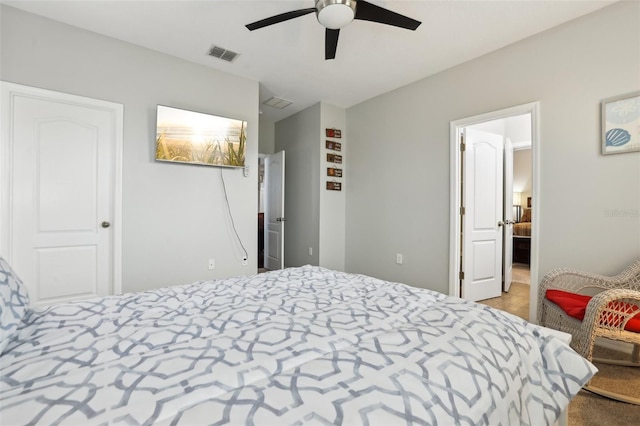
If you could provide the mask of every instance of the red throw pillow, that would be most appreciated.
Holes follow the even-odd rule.
[[[550,289],[546,291],[546,298],[557,305],[566,313],[572,317],[582,321],[584,318],[587,306],[592,297],[588,296],[559,290]],[[640,309],[634,305],[626,303],[622,303],[620,307],[620,312],[638,311],[638,313],[625,324],[625,330],[640,333]],[[615,322],[616,318],[609,318],[609,322]],[[609,305],[613,308],[614,301]]]

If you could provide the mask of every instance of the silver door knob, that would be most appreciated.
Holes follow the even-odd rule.
[[[502,221],[499,221],[498,223],[498,227],[501,227],[506,224]]]
[[[109,228],[110,226],[110,222],[106,221],[103,221],[101,224],[102,228]]]

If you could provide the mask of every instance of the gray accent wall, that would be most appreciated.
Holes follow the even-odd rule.
[[[260,118],[259,123],[259,154],[275,154],[275,143],[274,139],[275,127],[274,123]]]
[[[341,271],[345,270],[345,208],[346,200],[345,196],[349,170],[348,144],[349,139],[346,130],[346,110],[326,103],[321,103],[321,126],[319,138],[320,150],[320,172],[319,193],[320,204],[319,233],[319,266]],[[327,167],[336,167],[343,170],[343,178],[328,178],[327,173]],[[333,153],[342,156],[342,164],[337,164],[326,162],[326,153]],[[326,150],[326,139],[341,143],[341,151]],[[327,181],[336,181],[342,184],[342,191],[326,190]],[[341,129],[341,138],[327,138],[325,129]]]
[[[255,273],[257,268],[258,83],[218,71],[1,5],[1,53],[0,80],[124,104],[123,204],[123,291],[130,292],[205,279]],[[225,203],[220,168],[214,167],[162,163],[154,161],[156,114],[156,104],[160,104],[244,120],[248,122],[246,163],[251,166],[249,176],[245,178],[241,169],[224,168],[223,172],[234,221],[241,241],[249,254],[249,266],[240,266],[244,251],[237,239]],[[212,272],[207,268],[209,258],[215,258],[216,267]]]
[[[347,111],[347,132],[349,136],[349,184],[346,190],[346,270],[403,282],[448,293],[450,220],[449,201],[450,154],[449,125],[452,121],[535,101],[540,101],[540,199],[539,278],[554,267],[571,267],[607,274],[615,273],[640,256],[640,152],[601,156],[600,121],[600,100],[640,90],[640,2],[619,2],[601,10],[441,73],[351,107]],[[396,265],[395,253],[404,253],[404,265]]]
[[[275,124],[275,151],[285,150],[285,251],[285,266],[297,266],[311,264],[342,271],[345,269],[345,227],[346,182],[349,168],[347,152],[348,146],[348,136],[345,131],[346,123],[346,113],[344,109],[321,102]],[[343,178],[327,178],[327,167],[337,167],[343,169]],[[325,161],[328,152],[343,156],[343,163],[339,165]],[[326,181],[337,181],[342,183],[343,191],[334,191],[326,190]],[[325,142],[328,139],[342,144],[340,152],[327,150]],[[326,138],[326,128],[339,129],[343,132],[341,138]]]
[[[319,187],[320,147],[319,138],[321,126],[321,105],[318,103],[275,124],[275,152],[285,151],[285,225],[284,238],[285,242],[284,257],[285,266],[299,266],[307,264],[318,265],[319,259],[319,232],[320,226]],[[308,255],[310,246],[312,250],[312,255]]]

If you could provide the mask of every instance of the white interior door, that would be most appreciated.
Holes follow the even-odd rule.
[[[503,167],[504,145],[503,136],[467,128],[464,131],[466,147],[464,159],[463,202],[465,209],[463,224],[463,240],[462,259],[464,278],[461,279],[461,292],[464,299],[475,301],[501,296],[502,287],[502,266],[503,224],[502,220],[503,204]]]
[[[2,251],[26,284],[33,305],[44,305],[60,301],[112,294],[120,291],[119,263],[114,260],[117,244],[114,229],[119,228],[119,181],[118,177],[120,148],[122,137],[122,105],[11,84],[3,82],[2,91],[3,114],[2,121],[3,175],[10,177],[2,182]]]
[[[506,138],[505,143],[504,168],[504,193],[503,214],[505,225],[504,224],[503,261],[503,291],[509,292],[512,280],[513,256],[513,164],[513,147],[509,138]]]
[[[285,172],[285,152],[282,151],[265,158],[265,186],[266,190],[265,199],[265,233],[264,237],[265,253],[265,267],[270,270],[282,269],[284,266],[284,227],[285,222],[284,213],[284,194]]]

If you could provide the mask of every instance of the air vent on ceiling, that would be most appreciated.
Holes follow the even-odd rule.
[[[276,97],[275,96],[263,102],[264,105],[267,105],[275,108],[282,109],[292,104],[293,102],[282,98]]]
[[[210,48],[208,53],[209,55],[219,59],[224,60],[228,62],[232,62],[240,55],[237,53],[215,45]]]

